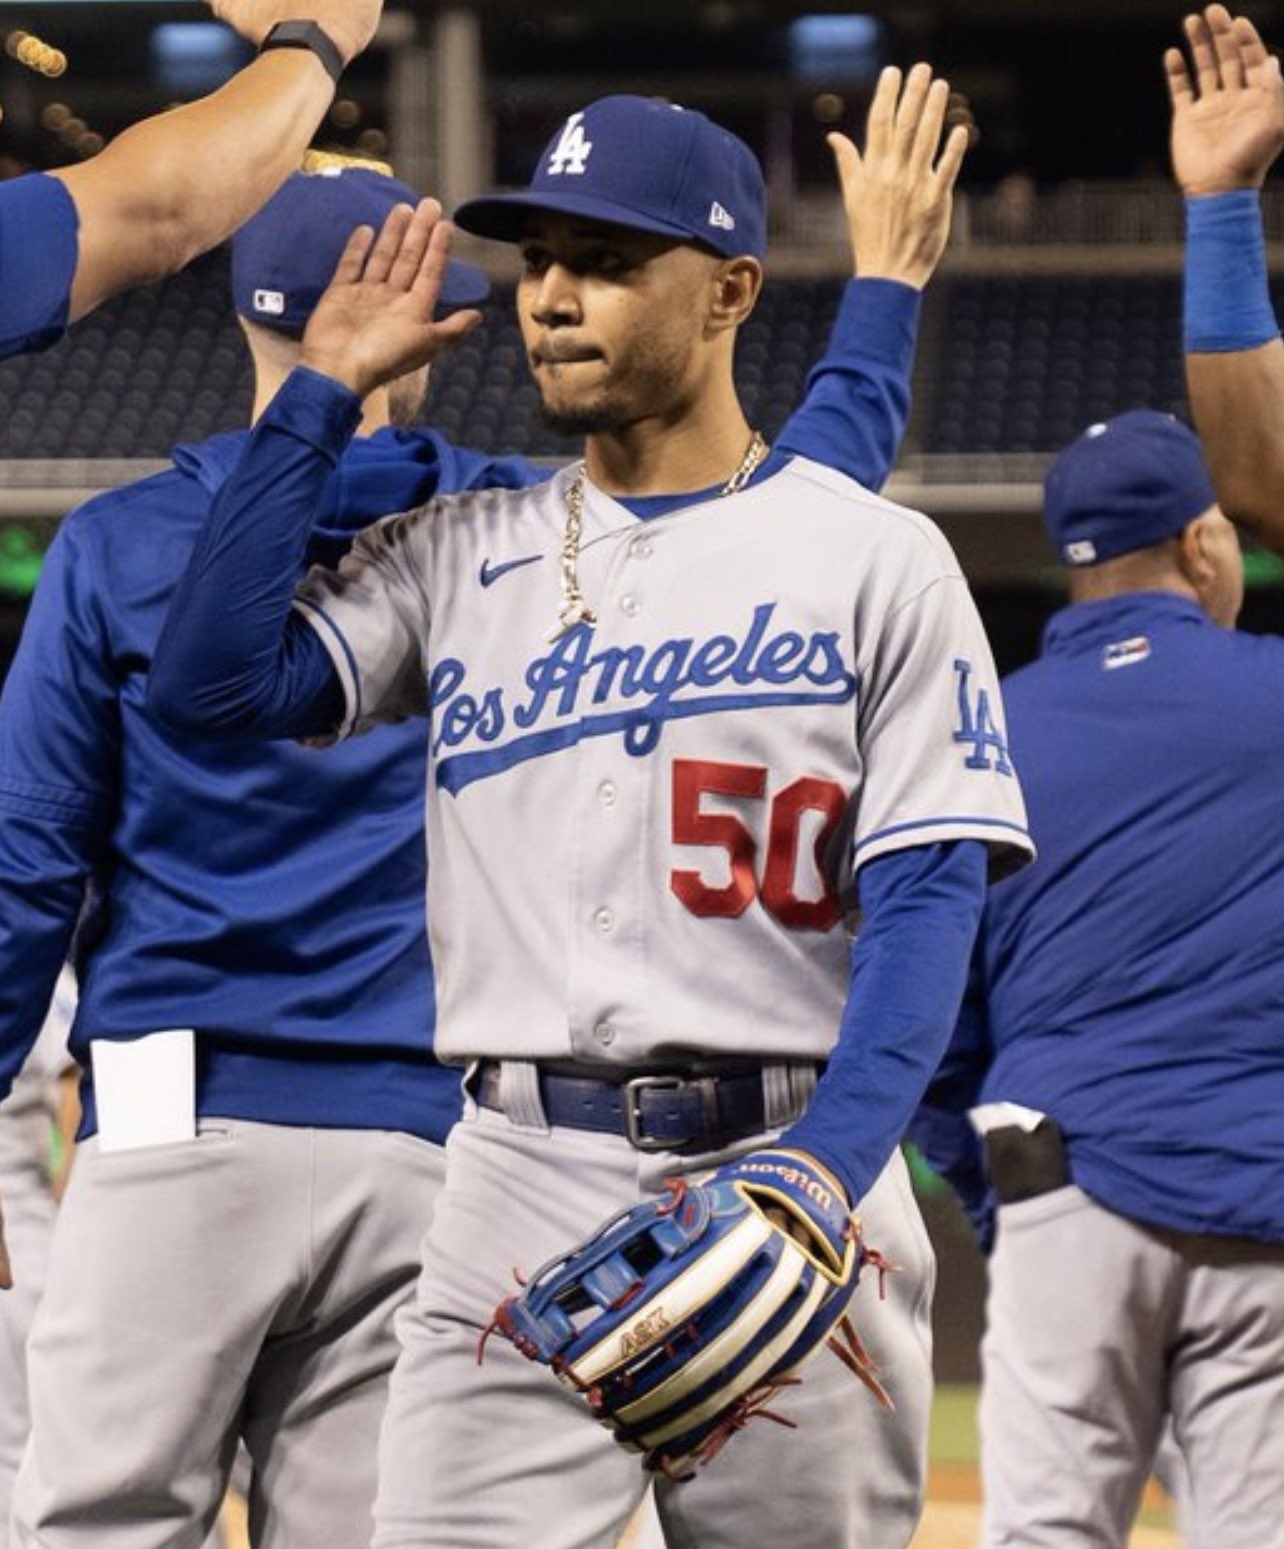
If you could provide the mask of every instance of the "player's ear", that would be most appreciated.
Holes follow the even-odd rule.
[[[1209,584],[1215,573],[1215,562],[1207,523],[1202,513],[1187,523],[1178,536],[1179,554],[1179,564],[1188,582],[1199,592]]]
[[[747,255],[719,262],[711,276],[711,300],[709,324],[712,331],[738,328],[750,315],[760,293],[763,280],[762,266],[756,258]]]

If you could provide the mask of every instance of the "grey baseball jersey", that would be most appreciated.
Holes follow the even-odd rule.
[[[747,490],[645,522],[589,486],[578,575],[599,622],[550,639],[557,616],[569,470],[537,489],[456,496],[382,523],[362,537],[337,576],[310,577],[298,603],[325,641],[346,688],[348,734],[411,712],[430,715],[430,916],[438,981],[438,1052],[447,1057],[577,1058],[641,1065],[682,1049],[794,1058],[825,1055],[836,1033],[848,982],[845,918],[862,863],[901,847],[965,838],[985,840],[1001,864],[1029,850],[1021,794],[1004,744],[993,661],[974,605],[948,545],[932,524],[814,463],[798,459]]]

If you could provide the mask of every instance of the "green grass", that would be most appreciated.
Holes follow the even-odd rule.
[[[955,1385],[943,1384],[937,1386],[931,1419],[929,1448],[932,1462],[948,1464],[976,1464],[978,1456],[978,1440],[976,1418],[978,1389],[973,1385]]]

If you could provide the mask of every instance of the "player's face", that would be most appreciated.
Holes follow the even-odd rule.
[[[542,214],[531,217],[521,244],[522,268],[517,297],[520,325],[546,415],[555,426],[572,434],[620,430],[643,419],[674,416],[698,396],[711,362],[706,325],[708,301],[719,260],[693,246],[599,222]]]

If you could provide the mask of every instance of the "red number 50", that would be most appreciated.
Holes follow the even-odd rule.
[[[672,891],[688,910],[699,917],[738,918],[756,897],[777,920],[790,928],[826,931],[836,923],[840,912],[836,891],[823,870],[823,854],[839,822],[845,800],[842,789],[832,781],[803,776],[780,790],[771,801],[766,859],[759,880],[756,866],[758,845],[752,833],[734,813],[703,811],[702,798],[707,795],[762,800],[766,795],[767,770],[763,767],[697,760],[676,760],[673,765],[673,842],[724,850],[730,875],[723,885],[712,885],[696,870],[674,868],[669,879]],[[823,820],[812,847],[819,896],[803,899],[795,889],[802,816],[810,811],[821,814]]]

